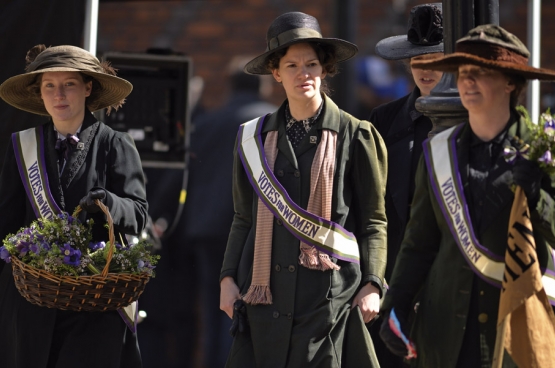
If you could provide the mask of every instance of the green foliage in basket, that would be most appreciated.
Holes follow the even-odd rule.
[[[10,263],[12,257],[17,257],[24,263],[36,268],[61,276],[78,276],[99,274],[105,266],[108,259],[109,243],[92,241],[92,229],[93,221],[89,219],[86,224],[82,224],[76,217],[63,213],[49,220],[43,218],[36,220],[28,227],[21,228],[16,234],[9,234],[3,241],[3,245],[0,249],[0,259]],[[109,273],[125,273],[138,274],[145,273],[154,277],[154,269],[159,257],[150,252],[151,244],[147,241],[141,240],[136,244],[123,245],[116,242],[115,247],[109,269]]]

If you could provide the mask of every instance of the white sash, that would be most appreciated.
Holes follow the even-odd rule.
[[[283,221],[283,225],[298,239],[333,257],[350,262],[359,263],[359,249],[354,235],[338,224],[315,215],[303,209],[293,202],[268,166],[262,142],[261,135],[264,117],[252,120],[240,126],[238,138],[240,143],[238,150],[248,178],[258,196],[262,201],[275,216]]]
[[[459,173],[456,152],[456,137],[464,125],[460,124],[438,134],[424,143],[424,153],[432,186],[436,197],[452,233],[462,253],[472,268],[481,278],[497,287],[501,288],[505,267],[504,257],[495,255],[479,243],[474,233]],[[550,270],[543,275],[542,280],[546,292],[552,304],[555,304],[555,279]]]

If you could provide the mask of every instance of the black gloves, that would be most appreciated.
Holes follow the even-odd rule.
[[[246,306],[243,300],[237,299],[234,303],[234,309],[233,313],[232,324],[229,331],[231,336],[235,337],[238,332],[244,332],[248,326],[246,310]]]
[[[389,313],[384,316],[383,321],[380,327],[380,336],[383,341],[390,351],[394,354],[398,356],[406,358],[410,358],[406,343],[394,332],[391,326],[390,317]],[[406,326],[406,317],[401,313],[395,312],[396,316],[400,326],[401,331],[408,339],[408,331],[405,330]]]
[[[540,197],[540,191],[542,175],[543,174],[537,162],[520,158],[515,161],[512,171],[513,177],[513,182],[517,185],[521,187],[526,195],[528,202],[529,209],[535,208]]]
[[[100,207],[95,203],[95,199],[101,200],[100,202],[104,203],[106,198],[106,193],[104,189],[97,189],[92,190],[85,196],[80,200],[79,205],[83,211],[90,213],[95,213],[100,211]]]

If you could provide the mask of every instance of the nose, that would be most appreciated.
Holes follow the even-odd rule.
[[[54,96],[59,99],[63,99],[65,96],[65,92],[63,86],[58,86],[60,87],[56,87],[54,92]]]

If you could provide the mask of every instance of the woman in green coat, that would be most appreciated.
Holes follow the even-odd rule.
[[[510,215],[514,197],[512,186],[517,185],[523,189],[528,201],[538,261],[542,269],[553,269],[552,247],[555,243],[554,180],[543,173],[537,162],[518,158],[513,164],[504,153],[506,149],[520,149],[521,141],[530,142],[530,130],[515,108],[519,95],[528,79],[555,80],[555,71],[534,68],[527,65],[529,52],[519,39],[499,26],[483,25],[473,29],[456,43],[456,52],[435,60],[413,62],[411,66],[457,73],[457,85],[462,103],[469,112],[468,120],[435,136],[424,143],[424,154],[420,161],[416,176],[416,186],[410,219],[383,306],[388,317],[382,322],[380,335],[391,350],[401,356],[408,356],[407,347],[390,323],[396,315],[402,332],[413,341],[416,352],[413,366],[431,368],[458,368],[491,366],[495,345],[502,274],[489,272],[497,264],[503,267],[508,241]],[[407,318],[419,291],[414,323],[410,329]],[[506,354],[502,367],[517,367],[510,357]]]
[[[272,23],[267,34],[268,51],[247,63],[245,71],[252,74],[271,74],[285,89],[287,99],[276,112],[244,124],[238,134],[235,156],[233,190],[235,213],[221,273],[221,309],[234,319],[234,341],[227,363],[227,367],[319,367],[377,366],[372,344],[364,324],[377,315],[383,287],[386,255],[386,222],[384,206],[386,171],[386,151],[381,137],[369,122],[359,120],[342,111],[322,91],[322,80],[336,72],[336,63],[350,58],[358,52],[356,46],[343,40],[322,37],[317,20],[307,14],[296,12],[283,14]]]

